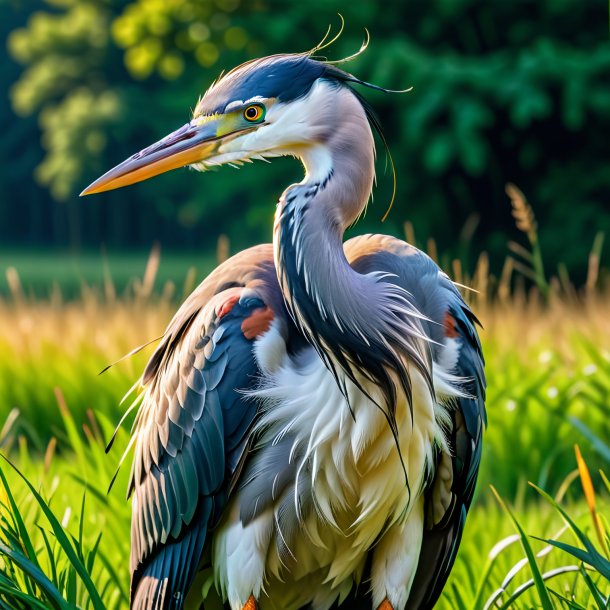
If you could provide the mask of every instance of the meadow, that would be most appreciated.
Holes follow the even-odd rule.
[[[123,425],[109,455],[104,448],[124,410],[121,398],[136,380],[152,350],[151,346],[99,373],[134,348],[160,335],[182,295],[190,292],[199,272],[184,271],[179,286],[157,276],[161,258],[154,250],[141,275],[119,289],[108,275],[95,285],[82,281],[77,298],[66,298],[57,285],[42,297],[24,289],[18,270],[7,270],[7,294],[0,299],[0,451],[5,458],[0,465],[0,609],[38,608],[116,610],[128,608],[129,507],[125,494],[129,458],[108,492],[129,436],[129,420]],[[483,256],[473,277],[456,277],[479,291],[466,293],[481,320],[488,381],[488,426],[478,488],[456,564],[438,607],[442,609],[533,608],[606,609],[610,607],[610,482],[610,325],[608,321],[608,292],[592,281],[588,290],[578,291],[566,281],[526,289],[521,281],[510,281],[511,268],[498,281],[488,274]],[[532,278],[536,279],[534,242],[531,257]],[[453,275],[460,276],[459,264],[454,264]],[[204,577],[199,587],[210,586]]]

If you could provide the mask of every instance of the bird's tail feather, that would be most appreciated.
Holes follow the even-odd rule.
[[[132,581],[132,597],[131,610],[182,610],[187,593],[196,573],[203,550],[207,529],[205,525],[194,525],[178,540],[174,542],[168,542],[165,546],[161,547],[144,569],[136,580]]]

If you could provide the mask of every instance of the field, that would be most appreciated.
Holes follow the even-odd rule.
[[[62,608],[126,609],[128,605],[129,506],[124,497],[129,466],[121,467],[111,492],[106,493],[128,439],[128,425],[124,425],[109,456],[103,450],[124,410],[119,401],[138,376],[152,348],[120,362],[100,376],[98,372],[137,346],[159,336],[176,306],[176,297],[192,288],[193,272],[183,285],[153,290],[159,259],[152,256],[141,279],[119,292],[109,280],[95,288],[83,284],[76,299],[65,299],[57,289],[44,298],[32,298],[22,289],[18,274],[9,272],[6,296],[0,300],[0,449],[25,476],[31,486],[4,460],[2,464],[0,555],[0,608]],[[478,489],[455,568],[438,607],[443,609],[524,608],[609,608],[610,587],[609,539],[610,487],[601,470],[610,475],[610,325],[608,321],[608,294],[554,294],[545,305],[533,294],[520,291],[488,303],[483,294],[470,296],[485,328],[481,333],[487,361],[489,422]]]

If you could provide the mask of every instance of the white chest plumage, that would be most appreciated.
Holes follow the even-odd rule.
[[[405,541],[400,571],[410,563],[416,566],[423,526],[422,478],[431,459],[432,448],[444,443],[439,421],[442,408],[435,403],[426,383],[416,371],[412,372],[413,400],[412,416],[405,398],[399,395],[396,413],[401,461],[394,437],[382,411],[371,399],[381,401],[377,388],[368,388],[370,399],[351,383],[347,384],[349,406],[332,375],[312,350],[295,360],[288,356],[280,333],[273,327],[258,343],[257,356],[265,378],[263,387],[257,391],[264,412],[258,426],[261,431],[261,445],[272,446],[289,434],[292,440],[291,460],[299,460],[293,469],[295,481],[289,488],[294,495],[294,512],[299,535],[290,535],[282,531],[279,501],[272,505],[244,527],[239,518],[239,492],[235,497],[224,522],[215,536],[214,549],[215,579],[234,610],[240,610],[252,592],[258,598],[261,610],[271,608],[296,609],[308,603],[320,610],[330,607],[336,599],[344,597],[358,580],[368,553],[375,544],[382,547],[385,533],[395,527],[413,540]],[[385,592],[388,579],[400,581],[404,590],[413,576],[386,574],[392,569],[382,559],[377,578]],[[314,508],[303,514],[298,497],[299,477],[308,477],[307,485]],[[399,597],[397,610],[405,605]],[[405,604],[408,593],[406,589],[402,594]],[[298,580],[303,586],[293,586]]]

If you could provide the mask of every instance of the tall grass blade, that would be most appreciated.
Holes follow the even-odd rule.
[[[78,553],[72,545],[61,524],[57,519],[48,505],[20,470],[10,462],[7,458],[3,456],[27,486],[50,524],[57,540],[67,557],[72,567],[80,577],[91,599],[94,610],[105,610],[105,607],[93,582],[85,567],[79,558]]]
[[[49,562],[51,571],[52,581],[57,587],[58,580],[57,563],[53,546],[52,546],[46,531],[42,527],[38,526],[40,532],[47,550],[47,555]]]
[[[36,567],[40,568],[37,561],[37,554],[35,550],[25,524],[10,488],[6,477],[1,466],[0,468],[0,476],[5,492],[7,498],[10,505],[10,509],[9,513],[12,520],[20,541],[28,558],[34,562]],[[6,458],[0,453],[0,457]]]
[[[554,540],[543,540],[546,542],[561,549],[593,567],[605,578],[610,582],[610,562],[598,552],[590,540],[580,529],[561,506],[547,493],[535,485],[531,483],[529,484],[551,504],[562,516],[576,536],[580,543],[584,546],[584,550],[565,543]]]
[[[535,579],[533,578],[519,586],[514,592],[499,608],[499,610],[509,610],[514,607],[514,604],[525,592],[536,584]],[[579,566],[565,566],[541,574],[541,579],[543,583],[555,577],[566,573],[579,571]],[[545,590],[548,596],[549,591],[545,585]]]
[[[588,468],[582,456],[578,445],[575,445],[575,452],[580,476],[583,489],[594,527],[602,548],[608,557],[608,549],[606,545],[605,534],[602,523],[597,513],[596,509],[595,492]]]
[[[495,488],[491,486],[492,492],[503,509],[509,516],[520,536],[520,540],[527,557],[541,604],[541,607],[545,610],[554,610],[554,607],[544,583],[542,575],[537,565],[535,555],[524,531],[508,506],[501,497]]]
[[[8,610],[32,610],[36,609],[43,610],[49,610],[49,607],[33,597],[0,583],[0,599],[2,595],[11,600],[11,605],[4,605],[2,606]],[[73,606],[67,604],[63,607],[67,610],[75,610],[77,609]],[[20,600],[24,602],[23,605],[16,606],[13,600]]]
[[[598,452],[603,459],[610,463],[610,447],[585,424],[575,416],[571,415],[567,416],[568,421],[584,435],[590,442],[594,450]]]
[[[599,472],[602,479],[602,481],[603,481],[607,491],[610,493],[610,481],[604,472],[605,471],[600,470]]]
[[[586,568],[581,564],[580,569],[581,575],[591,593],[591,596],[595,602],[598,610],[606,610],[608,601],[610,604],[610,595],[608,595],[608,599],[607,601],[603,599],[602,595],[597,586],[593,581]]]
[[[54,608],[65,610],[72,608],[62,597],[58,590],[42,571],[41,569],[20,552],[7,546],[7,545],[0,541],[0,554],[5,555],[36,583],[36,586],[40,588]],[[19,591],[15,589],[12,594]]]

